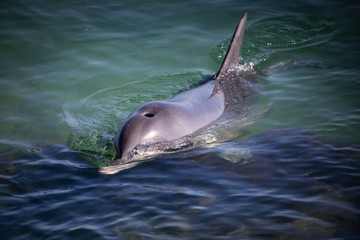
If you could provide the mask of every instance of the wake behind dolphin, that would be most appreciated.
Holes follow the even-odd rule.
[[[111,163],[111,166],[99,168],[101,173],[112,174],[137,165],[158,155],[195,148],[206,144],[229,140],[241,135],[240,129],[262,118],[266,110],[254,114],[254,105],[257,94],[254,73],[243,71],[239,64],[241,47],[247,18],[246,12],[238,24],[233,36],[229,48],[219,71],[211,80],[193,89],[181,93],[169,99],[147,103],[136,109],[124,123],[115,140],[115,147],[117,151],[117,159]]]

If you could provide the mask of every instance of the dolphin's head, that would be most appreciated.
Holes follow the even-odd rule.
[[[174,123],[174,115],[168,113],[175,108],[164,102],[159,101],[157,102],[152,102],[144,105],[133,112],[129,118],[123,125],[118,134],[115,141],[115,147],[117,151],[117,157],[115,161],[113,161],[111,165],[126,164],[134,161],[133,159],[136,147],[140,145],[150,145],[158,142],[172,140],[181,132]]]
[[[117,138],[115,142],[115,147],[117,151],[117,159],[111,164],[114,165],[126,163],[132,160],[134,150],[137,146],[141,144],[152,143],[151,135],[157,135],[160,133],[155,130],[154,122],[157,123],[152,119],[155,115],[153,113],[149,114],[137,114],[128,119],[124,124],[118,133]]]

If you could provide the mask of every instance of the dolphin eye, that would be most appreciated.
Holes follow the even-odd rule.
[[[144,116],[150,118],[154,117],[156,115],[152,113],[145,113]]]

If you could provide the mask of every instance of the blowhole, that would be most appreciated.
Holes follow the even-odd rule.
[[[144,116],[150,118],[154,117],[156,115],[152,113],[145,113]]]

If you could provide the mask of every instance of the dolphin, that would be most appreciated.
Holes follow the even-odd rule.
[[[100,173],[113,174],[125,169],[130,168],[158,155],[191,149],[202,145],[231,139],[239,136],[239,129],[246,125],[256,121],[259,117],[255,113],[251,114],[257,90],[254,84],[255,80],[253,72],[246,71],[239,65],[241,48],[247,19],[247,13],[245,13],[239,22],[233,36],[229,47],[219,71],[207,82],[195,88],[183,92],[168,99],[147,103],[134,110],[122,126],[116,137],[114,144],[117,152],[117,156],[110,166],[100,168]]]

